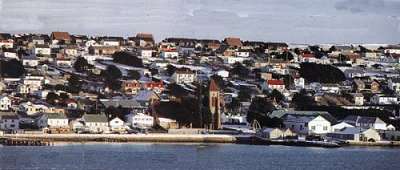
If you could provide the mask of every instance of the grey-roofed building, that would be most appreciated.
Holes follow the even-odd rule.
[[[379,130],[387,130],[387,125],[384,121],[377,117],[373,117],[359,116],[349,115],[351,116],[347,116],[343,121],[356,127],[359,127],[367,129],[371,128]]]
[[[130,109],[134,109],[141,108],[141,105],[134,99],[117,99],[113,98],[115,99],[100,99],[100,101],[104,106],[106,108],[111,107],[111,106],[116,108],[119,107]]]
[[[138,92],[138,93],[135,97],[136,101],[142,106],[144,107],[148,107],[150,105],[154,102],[158,100],[160,100],[160,98],[154,91],[150,90],[142,90]]]
[[[87,128],[93,133],[98,133],[107,132],[109,131],[108,120],[107,116],[103,114],[85,114],[83,117],[83,119]]]
[[[0,130],[18,130],[19,128],[19,118],[17,114],[13,112],[0,112]]]

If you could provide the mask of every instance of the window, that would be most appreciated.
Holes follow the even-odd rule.
[[[314,130],[315,130],[315,126],[311,126],[311,129]]]
[[[323,130],[326,131],[328,130],[328,127],[327,126],[323,126]]]

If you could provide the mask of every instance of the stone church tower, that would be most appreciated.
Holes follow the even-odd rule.
[[[212,118],[212,129],[216,130],[217,129],[221,129],[221,104],[222,100],[221,98],[220,89],[215,81],[212,79],[209,86],[209,108],[211,112]]]

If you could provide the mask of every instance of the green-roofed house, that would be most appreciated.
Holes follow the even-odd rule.
[[[90,131],[90,132],[95,133],[100,133],[109,132],[108,119],[106,115],[102,114],[85,114],[82,119],[84,120],[85,124]]]

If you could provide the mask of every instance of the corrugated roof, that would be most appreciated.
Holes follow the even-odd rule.
[[[83,117],[83,118],[85,121],[86,122],[108,122],[108,120],[106,116],[107,115],[101,114],[85,114]]]

